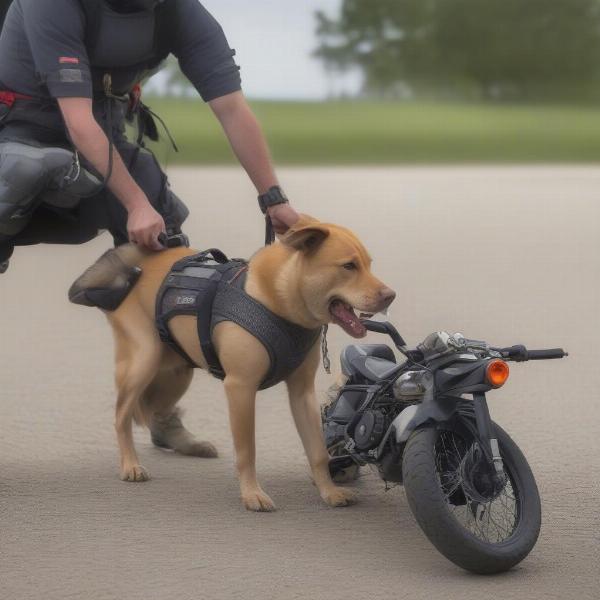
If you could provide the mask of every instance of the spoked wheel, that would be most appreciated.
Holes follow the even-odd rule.
[[[508,570],[525,558],[534,546],[539,534],[541,515],[539,495],[532,472],[522,453],[504,430],[494,424],[504,466],[504,473],[499,476],[489,464],[479,445],[466,428],[458,430],[429,427],[416,431],[408,441],[403,458],[404,483],[409,504],[419,524],[429,539],[445,557],[465,569],[479,573],[494,573]]]

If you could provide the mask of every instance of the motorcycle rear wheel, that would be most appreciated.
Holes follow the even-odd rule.
[[[538,490],[533,474],[523,454],[507,433],[499,426],[494,424],[506,475],[506,484],[495,488],[473,468],[473,457],[477,450],[476,442],[465,429],[460,434],[456,429],[430,426],[415,431],[408,440],[403,457],[404,485],[409,505],[419,525],[433,545],[448,559],[465,570],[480,574],[491,574],[507,571],[523,560],[536,544],[541,524],[541,508]]]

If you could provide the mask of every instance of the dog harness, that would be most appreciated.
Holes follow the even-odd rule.
[[[187,257],[175,263],[166,277],[158,293],[156,307],[156,323],[162,341],[182,356],[195,368],[199,367],[174,339],[169,330],[169,320],[178,315],[192,315],[196,317],[200,344],[211,375],[223,380],[226,374],[216,354],[212,341],[212,332],[215,326],[221,322],[230,321],[244,328],[261,342],[267,351],[270,359],[270,369],[259,389],[269,388],[284,380],[301,365],[308,353],[320,337],[321,329],[308,329],[291,322],[275,314],[245,292],[248,262],[239,258],[230,260],[218,249],[210,249],[195,255]]]

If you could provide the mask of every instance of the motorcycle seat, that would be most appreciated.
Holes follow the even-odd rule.
[[[369,380],[377,381],[385,377],[385,375],[397,366],[395,355],[389,346],[382,344],[366,344],[364,345],[349,345],[341,352],[341,365],[343,373],[349,377],[358,372]]]
[[[355,366],[357,371],[371,381],[379,381],[384,379],[397,367],[397,363],[376,357],[365,357],[365,358],[355,360]]]

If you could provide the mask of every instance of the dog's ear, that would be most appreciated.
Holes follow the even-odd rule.
[[[330,234],[329,229],[317,220],[306,215],[301,215],[301,217],[281,238],[282,243],[295,249],[300,251],[309,252],[316,250]]]

